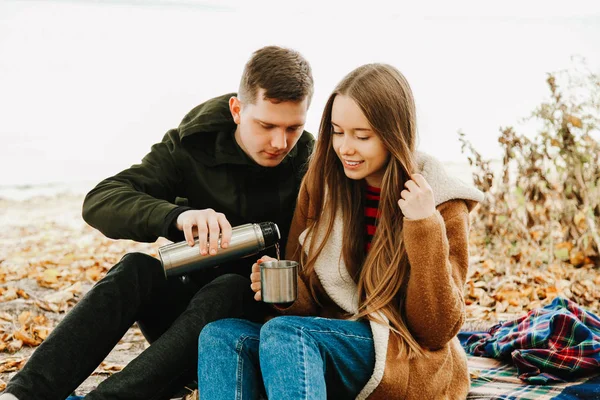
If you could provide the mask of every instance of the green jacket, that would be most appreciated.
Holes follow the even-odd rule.
[[[236,94],[231,93],[207,101],[191,110],[184,118],[178,128],[169,130],[160,143],[155,144],[141,162],[101,182],[87,194],[83,204],[83,217],[87,223],[113,239],[130,239],[142,242],[153,242],[160,236],[176,241],[183,240],[183,234],[175,228],[175,221],[178,215],[186,210],[211,208],[224,214],[232,226],[253,222],[271,221],[277,223],[282,235],[281,243],[285,245],[301,181],[314,141],[313,136],[305,130],[297,144],[279,166],[270,168],[260,166],[244,153],[235,140],[234,135],[236,127],[229,110],[228,99]]]

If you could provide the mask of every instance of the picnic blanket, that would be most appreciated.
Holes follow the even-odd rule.
[[[542,384],[556,382],[567,382],[600,370],[600,318],[580,307],[574,302],[558,296],[547,306],[535,309],[518,319],[494,325],[488,332],[475,333],[468,337],[464,346],[467,353],[472,355],[490,357],[502,360],[512,360],[518,371],[519,378],[530,384]]]
[[[471,388],[466,400],[551,400],[600,400],[600,373],[576,380],[572,382],[548,384],[528,384],[519,379],[517,368],[509,362],[479,356],[467,355],[469,372],[471,377]],[[473,332],[463,332],[458,334],[462,341],[466,340]]]
[[[556,298],[553,302],[544,308],[533,310],[523,317],[495,325],[487,331],[461,332],[457,336],[467,352],[469,370],[471,378],[471,388],[467,400],[482,399],[497,400],[502,399],[543,400],[550,399],[563,400],[600,399],[600,369],[599,365],[600,325],[598,317],[584,310],[575,303],[563,298]]]

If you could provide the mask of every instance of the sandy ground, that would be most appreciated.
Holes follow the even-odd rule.
[[[25,293],[27,298],[19,297],[8,301],[0,295],[0,314],[6,319],[1,319],[0,340],[21,326],[17,317],[25,312],[46,317],[45,326],[52,328],[63,318],[65,314],[106,271],[117,260],[128,251],[141,251],[153,254],[160,243],[150,244],[141,244],[128,241],[116,241],[104,238],[100,233],[86,225],[80,215],[83,196],[73,195],[39,197],[23,201],[0,200],[0,279],[0,290],[14,289]],[[119,370],[148,346],[137,326],[133,326],[96,371],[75,392],[80,395],[88,392],[115,370]],[[13,353],[0,351],[0,366],[11,361],[27,360],[35,348],[25,345]],[[55,303],[48,300],[77,283],[72,298],[61,302],[60,295]],[[64,264],[74,260],[72,265],[81,270],[79,274],[66,274],[60,269]],[[56,281],[44,281],[43,271],[50,268],[59,271]],[[16,371],[5,371],[0,373],[0,380],[7,382]],[[51,305],[54,310],[46,310],[40,307],[41,302]],[[13,321],[5,321],[12,315]],[[107,250],[107,254],[102,255],[102,250]],[[94,261],[86,264],[85,259]]]

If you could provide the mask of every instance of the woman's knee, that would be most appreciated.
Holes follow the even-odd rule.
[[[234,319],[223,319],[207,324],[202,330],[199,336],[198,346],[200,353],[224,348],[233,349],[238,349],[241,343],[248,337],[257,336],[252,330],[258,331],[258,327],[254,328],[249,321]]]
[[[259,357],[261,366],[269,370],[283,368],[293,368],[299,363],[303,365],[303,360],[306,356],[307,349],[314,349],[318,351],[318,346],[305,328],[306,318],[293,316],[280,316],[272,319],[265,323],[260,332],[259,351]]]
[[[234,325],[233,320],[225,319],[209,323],[205,326],[200,333],[199,338],[199,344],[210,343],[216,341],[220,341],[228,339],[234,333],[230,326]]]
[[[261,352],[264,347],[268,352],[268,349],[276,347],[282,344],[294,342],[302,335],[303,325],[303,318],[295,316],[280,316],[270,320],[263,325],[260,331],[260,340]]]

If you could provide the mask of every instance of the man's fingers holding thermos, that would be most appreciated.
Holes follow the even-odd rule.
[[[204,255],[208,254],[207,248],[208,236],[208,228],[206,224],[206,221],[202,219],[198,219],[196,222],[198,236],[199,248],[200,254]]]
[[[187,224],[187,223],[183,225],[183,230],[185,239],[190,246],[194,246],[193,224]]]
[[[220,226],[221,230],[221,248],[227,248],[231,239],[232,233],[232,228],[230,224],[223,213],[217,213],[217,220]]]
[[[209,217],[208,221],[209,237],[209,254],[213,255],[217,254],[218,248],[218,242],[221,231],[219,224],[215,215]]]
[[[255,293],[254,298],[257,301],[261,301],[262,299],[261,292],[259,289],[259,291]]]

